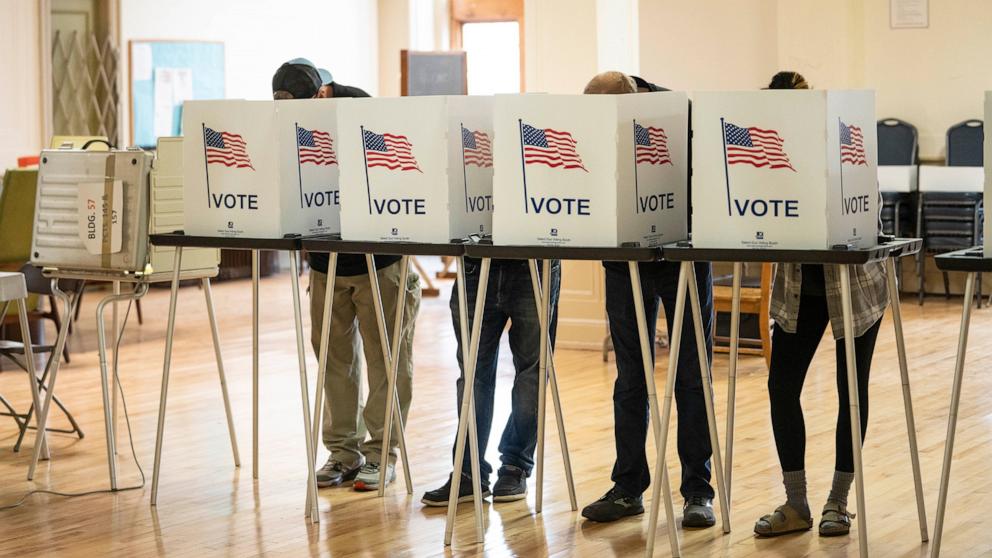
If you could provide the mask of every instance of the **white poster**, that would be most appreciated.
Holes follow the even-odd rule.
[[[179,120],[175,110],[185,101],[193,98],[193,83],[192,68],[167,68],[163,67],[154,69],[154,115],[153,130],[156,137],[176,136],[179,132]]]
[[[927,28],[929,15],[929,0],[890,0],[890,28],[895,29],[918,28]]]

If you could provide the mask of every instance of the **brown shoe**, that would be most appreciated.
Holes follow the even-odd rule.
[[[773,513],[762,517],[755,523],[754,530],[755,534],[761,537],[774,537],[796,532],[807,531],[812,528],[812,517],[802,517],[799,512],[787,504],[783,504],[777,508]]]

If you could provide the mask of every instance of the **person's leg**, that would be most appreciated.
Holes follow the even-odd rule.
[[[800,398],[805,378],[829,319],[825,297],[803,296],[801,300],[795,333],[789,333],[776,324],[773,331],[771,364],[769,372],[768,387],[772,427],[783,475],[783,481],[786,492],[786,506],[778,508],[775,513],[764,516],[755,524],[755,532],[761,535],[772,535],[811,528],[811,523],[806,488],[805,461],[806,432]]]
[[[324,403],[322,417],[322,437],[324,445],[331,453],[328,465],[321,469],[317,482],[326,486],[337,484],[347,479],[339,478],[361,466],[363,460],[359,445],[365,434],[364,425],[361,419],[360,385],[361,379],[361,362],[357,355],[359,343],[355,322],[355,310],[347,278],[336,278],[329,335],[328,354],[324,385]],[[315,353],[319,353],[324,301],[326,290],[326,274],[310,270],[310,292],[311,342]],[[343,467],[334,467],[332,462],[339,462]]]
[[[534,466],[534,455],[537,439],[537,424],[540,342],[541,329],[528,264],[521,264],[512,268],[504,278],[506,287],[501,291],[500,306],[509,314],[511,323],[508,335],[515,371],[511,397],[511,412],[503,432],[499,447],[503,466],[500,471],[500,478],[493,497],[500,500],[521,499],[526,493],[526,482],[524,478],[529,476]],[[555,337],[561,268],[558,260],[551,264],[549,330],[552,349]]]
[[[370,439],[361,445],[367,462],[358,479],[364,478],[365,468],[378,468],[383,454],[382,443],[386,397],[392,397],[387,388],[388,374],[383,356],[373,301],[374,295],[366,275],[355,286],[354,298],[367,366],[369,391],[363,415]],[[419,307],[420,296],[419,277],[412,273],[403,289],[399,289],[400,261],[377,271],[387,335],[392,334],[396,307],[400,295],[406,305],[397,367],[396,388],[400,404],[398,411],[401,417],[406,420],[412,394],[412,339],[414,324]],[[389,466],[395,465],[399,432],[392,432],[389,452]],[[377,471],[375,483],[362,481],[366,488],[378,488]],[[386,478],[393,478],[391,473]],[[369,479],[373,476],[370,471]]]
[[[614,384],[613,402],[616,457],[611,476],[615,486],[598,500],[583,509],[582,516],[595,521],[613,521],[626,516],[643,513],[642,493],[650,484],[650,473],[645,452],[649,415],[648,400],[637,319],[634,307],[629,269],[626,264],[606,264],[606,303],[610,332],[616,356],[617,378]],[[653,264],[639,264],[642,292],[636,294],[643,299],[648,337],[653,346],[658,308],[653,275],[650,271]],[[653,365],[655,351],[651,351]]]
[[[837,376],[837,388],[839,405],[835,441],[836,453],[834,479],[828,501],[839,503],[846,509],[848,495],[851,483],[854,479],[854,469],[852,447],[850,410],[848,398],[849,396],[844,339],[836,340]],[[869,408],[868,387],[871,361],[881,322],[881,318],[863,334],[855,339],[855,348],[861,433],[863,442],[867,429]]]
[[[474,384],[476,425],[480,463],[480,483],[483,497],[489,497],[489,482],[492,466],[484,459],[492,424],[500,337],[508,318],[497,306],[497,300],[504,294],[501,276],[501,266],[497,264],[491,268],[482,320]],[[456,382],[456,413],[460,413],[464,388],[463,342],[469,342],[462,339],[457,282],[452,291],[449,305],[456,339],[456,359],[459,366],[460,374]],[[471,336],[480,272],[479,262],[467,260],[465,264],[465,283],[468,321],[467,330]],[[468,446],[469,441],[466,434],[466,444],[461,467],[462,479],[459,486],[459,501],[470,501],[472,494],[471,471],[471,453]],[[421,501],[430,506],[448,505],[451,485],[450,476],[448,481],[440,487],[425,493]],[[452,454],[456,451],[453,445]]]

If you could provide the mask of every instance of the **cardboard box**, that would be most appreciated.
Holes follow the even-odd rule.
[[[281,238],[288,235],[330,234],[339,232],[338,162],[336,151],[336,100],[264,101],[221,100],[217,101],[189,101],[184,104],[184,180],[186,233],[191,235],[257,238]]]
[[[870,91],[767,91],[695,93],[693,107],[693,243],[698,247],[722,248],[823,249],[842,244],[866,248],[876,245],[878,230],[878,183],[874,93]]]
[[[881,192],[910,193],[918,190],[918,171],[919,167],[915,165],[878,165],[878,177],[879,189]]]
[[[338,117],[342,165],[341,184],[342,215],[340,232],[345,240],[441,243],[490,232],[492,219],[492,97],[436,96],[372,99],[342,99]]]
[[[919,168],[919,191],[924,192],[982,192],[985,180],[983,167],[948,166],[922,165]]]
[[[494,111],[494,125],[496,136],[494,190],[494,244],[523,245],[614,247],[625,245],[655,246],[684,239],[687,235],[688,103],[685,93],[659,92],[630,95],[543,95],[497,96]]]

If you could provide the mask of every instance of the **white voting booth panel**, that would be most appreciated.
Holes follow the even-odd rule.
[[[866,249],[877,244],[878,182],[874,93],[870,91],[752,91],[696,93],[693,104],[693,242],[696,247],[721,248],[825,249],[842,243]]]
[[[492,218],[492,98],[479,96],[434,96],[378,99],[342,99],[338,116],[342,165],[341,178],[341,196],[342,202],[341,233],[344,240],[443,243],[473,235],[490,233]]]
[[[184,104],[183,116],[185,169],[184,175],[186,234],[200,236],[279,238],[289,235],[331,234],[339,232],[338,161],[336,151],[336,100],[266,101],[221,100],[217,101],[189,101]]]
[[[984,134],[984,163],[986,168],[992,165],[992,134]],[[992,90],[985,92],[985,101],[984,105],[985,115],[985,122],[992,122]],[[992,216],[989,211],[985,211],[983,237],[986,239],[992,239]],[[984,178],[984,199],[992,199],[992,172],[986,172]],[[992,242],[987,240],[984,244],[983,252],[985,257],[992,257]]]
[[[878,165],[878,178],[879,190],[882,192],[905,193],[910,193],[918,190],[918,171],[919,167],[915,165]]]
[[[614,247],[624,245],[655,246],[684,239],[687,235],[688,101],[684,92],[658,92],[633,95],[547,95],[497,96],[494,109],[495,155],[493,240],[495,244],[520,245]]]
[[[919,191],[924,192],[982,192],[984,187],[984,167],[921,165],[919,169]]]

